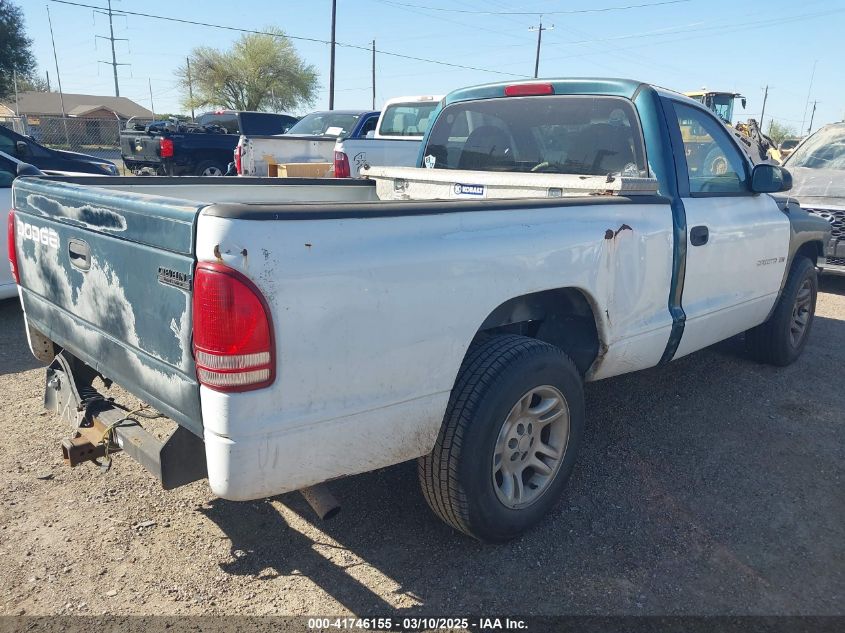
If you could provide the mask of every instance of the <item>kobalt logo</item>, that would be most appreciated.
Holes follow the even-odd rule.
[[[463,195],[484,196],[484,185],[475,185],[467,184],[455,183],[454,188],[454,193],[457,195]]]
[[[21,236],[24,240],[30,240],[53,249],[58,249],[59,245],[59,237],[56,231],[48,227],[38,227],[17,219],[17,234]]]

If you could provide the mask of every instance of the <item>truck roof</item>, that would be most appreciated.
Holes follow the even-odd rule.
[[[388,106],[399,103],[436,103],[443,99],[444,95],[418,95],[416,96],[402,96],[389,99],[385,102],[383,110],[387,108]]]
[[[687,102],[702,108],[699,102],[679,92],[637,80],[614,78],[548,78],[499,82],[458,89],[446,95],[443,100],[443,106],[462,101],[504,97],[506,87],[512,86],[551,85],[556,95],[591,95],[614,96],[631,99],[645,87],[662,95]]]

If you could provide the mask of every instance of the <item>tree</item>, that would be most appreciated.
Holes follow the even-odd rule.
[[[28,77],[35,70],[35,61],[30,49],[32,42],[25,34],[23,14],[21,8],[7,0],[0,0],[0,97],[6,97],[14,92],[13,78],[16,71],[19,79]]]
[[[794,127],[779,123],[772,118],[768,127],[767,136],[772,139],[776,145],[780,145],[783,140],[790,137],[797,137],[797,134]]]
[[[189,57],[193,99],[189,98],[188,64],[177,69],[176,74],[184,94],[183,104],[186,108],[219,107],[237,110],[286,111],[313,104],[317,87],[317,73],[314,67],[303,62],[281,30],[272,28],[266,30],[271,34],[245,34],[229,50],[223,51],[208,47],[195,48]]]
[[[27,91],[40,92],[49,92],[50,90],[46,78],[36,72],[32,72],[28,76],[18,77],[18,91],[21,92]]]

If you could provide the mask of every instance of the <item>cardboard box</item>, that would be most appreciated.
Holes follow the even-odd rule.
[[[332,163],[290,163],[280,164],[270,163],[268,166],[268,177],[293,178],[317,178],[328,177],[330,171],[332,167]]]

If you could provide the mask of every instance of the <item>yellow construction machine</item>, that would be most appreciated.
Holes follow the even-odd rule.
[[[775,143],[761,131],[756,120],[752,118],[745,122],[732,123],[735,103],[739,99],[744,110],[746,106],[746,97],[738,93],[701,89],[703,90],[686,92],[685,95],[698,101],[717,115],[734,133],[737,138],[745,148],[754,163],[765,162],[781,162],[780,153]],[[685,143],[694,154],[704,155],[701,159],[709,173],[719,173],[718,169],[726,169],[727,165],[720,153],[712,151],[712,140],[706,133],[691,122],[686,126],[682,121],[681,129]],[[708,165],[708,157],[712,152],[714,164]]]

